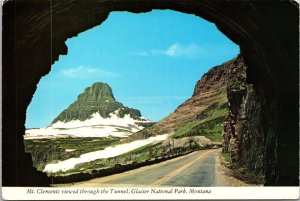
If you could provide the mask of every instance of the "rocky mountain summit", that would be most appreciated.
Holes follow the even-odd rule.
[[[78,120],[83,121],[91,118],[93,113],[98,113],[104,118],[108,118],[110,114],[115,112],[118,117],[122,118],[126,115],[130,115],[130,117],[136,120],[142,120],[140,111],[136,109],[126,107],[115,99],[113,94],[112,89],[107,83],[96,82],[91,86],[85,89],[83,93],[78,96],[77,100],[55,118],[52,123],[55,123],[59,121],[63,122],[67,122],[73,120]]]
[[[52,138],[72,136],[79,137],[107,137],[111,136],[116,137],[127,137],[132,134],[141,130],[149,124],[153,123],[142,116],[139,110],[127,107],[115,100],[111,87],[105,83],[98,82],[87,88],[78,96],[77,100],[66,109],[59,114],[47,128],[31,129],[26,130],[25,139],[48,138]]]

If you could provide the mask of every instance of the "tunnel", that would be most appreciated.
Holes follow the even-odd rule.
[[[59,59],[59,55],[65,55],[69,52],[65,43],[68,38],[76,37],[80,33],[99,25],[106,20],[110,12],[117,11],[125,11],[135,13],[149,12],[154,9],[168,9],[197,16],[214,23],[221,32],[238,45],[248,67],[247,74],[247,82],[252,84],[258,95],[263,100],[261,106],[263,125],[261,134],[265,140],[263,144],[265,185],[278,186],[299,186],[299,64],[299,5],[294,1],[285,0],[279,1],[181,0],[111,0],[67,0],[63,1],[55,0],[9,0],[4,2],[3,9],[2,72],[2,168],[3,186],[49,186],[52,180],[43,173],[37,171],[32,165],[31,156],[24,151],[23,136],[25,132],[25,126],[26,110],[35,92],[39,80],[50,72],[52,64]],[[255,147],[251,150],[255,152]]]

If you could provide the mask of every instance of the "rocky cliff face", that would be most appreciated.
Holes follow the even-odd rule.
[[[172,137],[177,138],[193,136],[205,136],[214,141],[221,141],[222,125],[224,118],[228,115],[227,102],[227,84],[229,79],[234,76],[234,70],[238,64],[239,66],[242,59],[240,55],[236,58],[219,66],[214,67],[204,74],[200,80],[196,84],[192,97],[179,106],[173,113],[155,124],[151,127],[146,129],[136,134],[144,137],[155,135],[169,133],[174,133]]]
[[[117,111],[116,115],[122,119],[127,113],[132,118],[138,120],[142,120],[140,111],[136,109],[126,107],[121,103],[116,101],[111,88],[108,84],[104,83],[97,82],[90,87],[86,88],[83,93],[78,96],[77,100],[73,103],[66,109],[54,119],[52,123],[59,122],[57,121],[67,122],[73,120],[80,120],[82,121],[91,118],[93,113],[99,113],[103,118],[107,118],[113,112]]]
[[[239,115],[242,111],[242,103],[245,97],[247,92],[246,77],[246,67],[244,63],[241,58],[236,60],[236,65],[230,70],[231,74],[229,76],[229,81],[227,84],[227,93],[229,114],[226,118],[223,123],[224,127],[224,130],[222,142],[223,148],[223,152],[232,152],[231,157],[234,162],[236,162],[237,151],[237,147],[236,130],[234,126],[238,120]],[[241,118],[244,119],[244,113]]]
[[[246,67],[242,58],[238,58],[233,68],[229,70],[231,71],[227,87],[227,91],[229,114],[224,121],[224,130],[222,144],[222,151],[225,153],[229,153],[232,160],[232,168],[234,168],[236,176],[245,179],[250,182],[263,182],[264,168],[264,135],[262,113],[262,105],[264,101],[253,88],[251,84],[246,84]]]

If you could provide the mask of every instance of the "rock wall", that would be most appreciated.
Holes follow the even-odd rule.
[[[287,171],[284,172],[284,169],[293,166],[296,168],[297,164],[281,158],[285,154],[288,158],[290,154],[295,160],[297,153],[295,144],[290,141],[289,143],[291,147],[286,143],[286,138],[290,138],[292,134],[289,133],[290,127],[288,127],[296,124],[290,124],[285,125],[285,136],[277,135],[279,127],[278,128],[279,121],[286,121],[277,115],[282,110],[291,106],[280,106],[277,99],[261,87],[258,87],[250,83],[254,81],[249,76],[249,67],[247,67],[241,56],[236,61],[235,68],[230,69],[232,72],[227,85],[227,91],[229,115],[223,122],[224,128],[222,147],[222,151],[230,154],[232,161],[232,168],[236,169],[237,177],[240,174],[237,169],[245,169],[249,176],[243,176],[243,178],[251,182],[264,182],[265,185],[273,185],[274,183],[291,184],[291,182],[280,177],[277,172],[282,172],[287,178],[292,179],[291,173]],[[248,71],[247,76],[245,71]]]
[[[227,91],[229,114],[224,123],[224,129],[222,145],[222,151],[230,154],[232,161],[232,167],[236,169],[240,168],[244,168],[249,172],[254,174],[258,178],[263,178],[265,174],[264,170],[265,162],[265,141],[264,137],[265,133],[263,121],[262,117],[263,113],[262,109],[265,105],[265,101],[262,95],[257,93],[251,84],[246,84],[246,66],[241,56],[236,61],[234,68],[230,69],[232,72],[227,85]]]
[[[248,67],[248,83],[252,83],[258,98],[265,99],[261,107],[264,135],[265,150],[264,161],[266,185],[299,185],[299,71],[299,5],[294,1],[257,1],[183,0],[141,0],[138,4],[133,0],[125,0],[105,1],[91,0],[87,1],[79,0],[51,1],[45,0],[11,0],[5,2],[3,6],[3,25],[2,86],[3,94],[2,107],[3,117],[2,121],[3,143],[2,157],[3,167],[3,186],[21,186],[48,185],[52,181],[34,170],[30,156],[24,152],[24,145],[22,136],[25,131],[26,110],[36,89],[37,84],[42,76],[46,75],[51,69],[51,65],[63,54],[67,54],[66,40],[86,30],[102,23],[111,11],[148,12],[154,9],[169,9],[201,17],[215,24],[220,31],[240,46],[241,52]]]

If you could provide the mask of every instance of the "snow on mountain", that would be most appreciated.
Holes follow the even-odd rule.
[[[78,120],[74,120],[67,122],[58,121],[46,128],[32,129],[26,130],[24,138],[27,139],[45,138],[62,137],[72,136],[77,137],[106,137],[110,136],[119,137],[126,137],[144,128],[136,123],[142,122],[145,123],[150,121],[144,118],[140,120],[133,119],[129,114],[125,114],[122,118],[117,115],[119,111],[117,110],[112,113],[110,113],[108,118],[104,118],[97,112],[92,114],[92,118],[82,121]]]
[[[26,130],[24,139],[49,138],[72,136],[77,137],[106,137],[110,136],[119,137],[126,137],[141,130],[151,122],[142,116],[139,110],[127,107],[115,99],[112,89],[108,84],[100,82],[96,82],[92,86],[88,87],[79,95],[77,99],[64,110],[53,120],[51,125],[46,128],[30,129]]]

